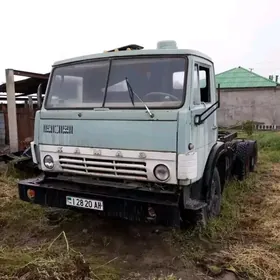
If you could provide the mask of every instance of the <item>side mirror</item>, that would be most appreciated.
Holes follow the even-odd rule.
[[[42,105],[42,103],[43,97],[42,97],[44,93],[46,88],[46,84],[44,83],[40,83],[37,89],[37,105],[38,109],[40,109]]]
[[[40,109],[42,105],[42,83],[40,83],[37,89],[37,108]]]

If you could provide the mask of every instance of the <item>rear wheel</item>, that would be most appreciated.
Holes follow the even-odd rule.
[[[236,157],[235,166],[235,170],[234,172],[238,179],[238,180],[242,181],[246,179],[250,171],[250,163],[251,165],[249,151],[248,142],[241,142],[237,144]]]
[[[247,178],[250,171],[250,158],[248,157],[244,160],[246,161],[243,161],[239,159],[236,160],[237,174],[237,179],[241,181],[245,180]]]
[[[253,146],[252,151],[250,157],[250,172],[254,172],[255,171],[256,163],[257,165],[258,156],[258,152],[257,143],[255,142]]]

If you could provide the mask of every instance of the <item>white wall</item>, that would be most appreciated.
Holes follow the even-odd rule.
[[[234,125],[239,122],[250,120],[266,124],[267,125],[280,125],[280,88],[266,88],[261,89],[254,89],[240,90],[236,89],[230,90],[221,90],[221,107],[218,111],[218,122],[220,126],[230,126]]]

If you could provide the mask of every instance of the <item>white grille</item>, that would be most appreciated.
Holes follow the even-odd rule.
[[[107,177],[117,178],[124,179],[133,179],[146,180],[147,176],[146,163],[142,161],[131,161],[125,160],[97,159],[87,158],[83,157],[63,156],[59,156],[59,162],[64,172],[74,173],[76,174]]]

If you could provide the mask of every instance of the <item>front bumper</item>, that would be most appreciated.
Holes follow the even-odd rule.
[[[180,227],[180,223],[179,194],[168,192],[164,192],[146,191],[134,189],[127,189],[110,186],[106,182],[90,184],[81,183],[58,179],[49,179],[35,178],[23,180],[18,183],[19,195],[21,200],[50,207],[65,208],[70,208],[66,203],[66,196],[74,196],[83,198],[103,201],[104,208],[103,212],[98,211],[99,214],[111,217],[116,217],[132,221],[148,221],[166,226],[176,227]],[[31,200],[26,193],[29,188],[35,191],[35,197]],[[156,218],[149,217],[148,207],[152,207],[156,214]]]

